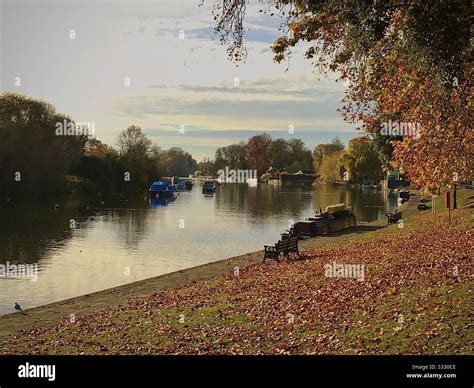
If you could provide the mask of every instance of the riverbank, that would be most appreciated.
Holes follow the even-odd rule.
[[[25,310],[26,314],[16,313],[0,316],[0,342],[19,334],[23,331],[36,327],[44,327],[56,324],[65,319],[70,319],[72,313],[76,319],[100,309],[117,306],[132,298],[144,297],[160,290],[172,289],[230,273],[237,267],[241,269],[254,265],[262,263],[263,254],[262,250],[186,269],[101,291]],[[331,245],[337,242],[360,238],[361,234],[377,230],[382,227],[381,223],[386,224],[385,220],[378,220],[368,224],[355,227],[327,236],[312,238],[301,242],[300,246],[302,250],[313,248],[317,246]]]
[[[120,323],[124,314],[131,317],[124,317],[123,323],[134,322],[140,326],[148,321],[156,323],[164,332],[159,336],[165,338],[186,335],[181,329],[193,327],[205,332],[212,337],[215,330],[227,329],[232,336],[242,330],[250,330],[248,318],[252,322],[254,318],[248,304],[252,300],[266,311],[272,303],[265,310],[265,300],[275,295],[275,285],[268,283],[277,279],[284,280],[277,293],[288,305],[273,306],[272,319],[281,314],[275,322],[257,319],[258,325],[251,325],[252,330],[262,331],[261,324],[268,323],[283,331],[289,328],[280,326],[300,309],[297,302],[300,296],[304,301],[306,292],[331,293],[335,292],[323,285],[328,281],[320,273],[323,263],[340,258],[341,254],[349,261],[360,260],[360,252],[369,252],[377,249],[381,243],[404,244],[404,249],[419,249],[420,241],[418,236],[420,226],[438,226],[439,239],[447,238],[446,234],[439,233],[445,214],[415,214],[413,200],[407,203],[403,229],[393,225],[387,228],[380,228],[382,222],[359,226],[332,236],[320,237],[302,242],[301,247],[309,259],[319,257],[315,260],[257,265],[262,259],[262,252],[257,252],[173,273],[53,304],[28,310],[25,315],[18,313],[0,318],[0,340],[5,340],[17,334],[18,338],[5,344],[5,353],[31,352],[21,344],[34,344],[33,353],[142,353],[146,347],[133,345],[134,341],[123,343],[124,349],[116,348],[107,341],[108,337],[118,344],[129,341],[108,333],[108,329]],[[84,349],[77,348],[75,339],[66,337],[62,340],[57,339],[58,332],[84,330],[84,335],[94,327],[101,326],[103,322],[114,322],[93,335],[92,343]],[[177,348],[168,343],[165,347],[153,347],[152,352],[192,353],[192,347],[188,349],[184,343]],[[463,234],[465,220],[468,214],[465,208],[452,217],[460,228],[452,228],[448,231]],[[335,281],[346,289],[356,290],[357,282],[339,279]],[[267,348],[257,348],[240,349],[245,353],[274,352]],[[310,291],[306,271],[319,273],[311,280],[315,288]],[[370,288],[374,279],[359,284],[360,289]],[[304,308],[314,308],[319,311],[319,301],[313,301]],[[106,351],[97,351],[98,343],[107,342]],[[407,244],[404,238],[409,237],[414,233],[417,239]],[[19,331],[40,327],[26,336]],[[380,267],[380,263],[364,260],[368,266]],[[154,306],[150,312],[141,310],[149,304]],[[183,322],[168,322],[182,315]],[[48,342],[52,337],[57,345],[53,349]],[[234,352],[228,347],[222,346],[223,353]],[[294,349],[300,352],[307,352],[299,345]],[[211,352],[220,352],[220,347],[212,347]],[[239,275],[235,276],[234,267],[239,267]],[[464,256],[463,245],[458,253]],[[71,313],[76,320],[70,324]],[[250,338],[254,347],[258,344]],[[422,255],[430,254],[425,249]],[[318,258],[325,255],[327,260]],[[64,342],[69,341],[71,347]],[[302,275],[306,281],[302,282]]]
[[[263,257],[263,250],[253,252],[158,276],[120,286],[33,308],[26,310],[26,314],[14,313],[0,317],[0,342],[19,334],[23,331],[38,327],[48,327],[72,316],[76,319],[104,308],[117,306],[132,298],[144,297],[160,290],[173,289],[204,280],[227,274],[233,271],[235,267],[242,269],[252,265],[261,264]],[[326,236],[316,237],[300,242],[301,250],[309,249],[320,246],[329,245],[344,241],[350,241],[360,239],[362,234],[376,231],[386,225],[386,219],[380,219],[372,222],[354,227]],[[405,210],[409,204],[417,201],[418,196],[414,196],[410,201],[401,206]],[[410,216],[414,209],[404,216]]]

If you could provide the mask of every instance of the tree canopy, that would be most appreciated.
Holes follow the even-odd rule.
[[[64,177],[78,162],[82,155],[87,138],[81,135],[75,136],[57,136],[56,131],[56,123],[74,123],[71,119],[65,115],[59,114],[52,105],[44,101],[13,93],[0,94],[0,166],[1,170],[0,179],[0,187],[3,192],[12,193],[39,193],[60,191],[64,184]]]
[[[86,134],[69,130],[77,124],[68,116],[58,113],[52,105],[44,101],[13,93],[0,94],[0,185],[0,193],[34,195],[38,194],[70,192],[69,182],[82,181],[81,189],[86,191],[125,192],[142,192],[147,190],[150,183],[164,175],[175,175],[186,176],[197,171],[197,163],[190,154],[176,147],[164,151],[152,142],[138,126],[132,125],[120,133],[117,140],[118,146],[117,150]]]
[[[473,172],[474,150],[474,132],[471,127],[472,93],[472,81],[471,2],[467,0],[388,0],[384,1],[368,0],[269,0],[260,2],[276,9],[267,12],[276,12],[283,16],[285,33],[272,46],[275,61],[280,62],[291,56],[291,49],[302,41],[311,43],[305,54],[321,72],[336,72],[347,85],[342,114],[347,121],[359,123],[362,130],[370,134],[379,135],[383,124],[390,120],[405,124],[418,124],[420,129],[418,136],[379,137],[379,152],[388,152],[392,146],[391,165],[404,170],[410,181],[427,189],[433,189],[454,184],[458,180],[469,179]],[[216,31],[224,43],[229,43],[228,54],[234,61],[245,60],[244,34],[246,30],[244,19],[247,1],[237,0],[223,0],[215,2]]]

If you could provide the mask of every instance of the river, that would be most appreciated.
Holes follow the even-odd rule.
[[[228,184],[219,186],[214,195],[202,195],[199,183],[190,191],[181,193],[175,201],[168,203],[151,204],[143,198],[132,200],[104,200],[103,205],[99,199],[53,199],[45,201],[12,201],[0,204],[0,265],[13,269],[12,265],[29,264],[32,272],[20,278],[0,277],[0,316],[14,311],[14,303],[18,302],[24,309],[46,304],[233,256],[262,249],[264,244],[273,244],[292,221],[302,220],[328,205],[343,202],[350,207],[358,222],[368,222],[382,217],[386,211],[395,207],[397,198],[388,196],[384,191],[366,191],[338,186],[320,186],[307,190],[262,184],[254,188],[244,184]]]

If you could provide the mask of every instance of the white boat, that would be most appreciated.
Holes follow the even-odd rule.
[[[258,179],[254,178],[250,178],[246,180],[247,184],[250,186],[257,186],[258,182]]]

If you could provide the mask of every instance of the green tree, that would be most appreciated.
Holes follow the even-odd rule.
[[[244,141],[239,143],[230,145],[225,147],[222,147],[221,151],[225,166],[226,166],[232,169],[247,169],[247,156],[246,145]]]
[[[83,135],[67,134],[56,132],[57,127],[73,125],[73,120],[65,115],[57,113],[52,105],[44,101],[13,93],[0,94],[0,164],[1,168],[0,181],[0,191],[12,194],[37,194],[64,191],[65,177],[79,161],[83,154],[87,138]]]
[[[318,144],[315,148],[312,155],[313,164],[314,172],[318,175],[320,172],[320,168],[323,161],[324,157],[329,155],[335,152],[338,152],[344,150],[344,146],[340,139],[336,136],[330,143],[322,144]]]
[[[118,152],[113,148],[96,139],[89,139],[86,144],[84,154],[80,159],[79,163],[72,169],[72,174],[84,178],[94,183],[95,191],[108,192],[115,192],[121,185],[121,180],[123,180],[123,176],[119,161]]]
[[[160,160],[161,170],[163,175],[170,176],[187,176],[195,173],[198,169],[198,163],[194,160],[190,154],[184,151],[178,147],[173,147],[169,149],[162,152],[160,156]]]
[[[310,151],[306,147],[304,143],[301,139],[292,139],[288,142],[291,150],[290,165],[289,171],[297,169],[294,173],[300,170],[307,173],[312,171],[312,156]]]
[[[117,140],[119,151],[121,165],[124,172],[124,179],[122,187],[126,190],[141,191],[149,185],[149,178],[148,174],[151,158],[152,142],[142,131],[140,127],[132,125],[120,133]]]
[[[324,157],[319,170],[319,174],[321,179],[326,183],[333,183],[342,180],[341,170],[341,166],[340,161],[343,157],[345,151],[341,150],[339,151],[333,152],[329,154]]]
[[[216,152],[215,153],[215,157],[214,166],[216,171],[221,169],[225,168],[226,162],[224,159],[223,155],[222,148],[217,148]]]
[[[341,162],[346,172],[347,170],[349,180],[356,183],[362,183],[363,179],[367,178],[372,181],[378,181],[383,175],[381,163],[375,149],[372,141],[366,137],[357,137],[349,141],[348,152],[342,158]]]
[[[269,157],[271,162],[271,166],[281,171],[288,168],[291,163],[291,154],[292,150],[289,143],[284,139],[280,138],[271,141],[268,152],[269,152]]]

